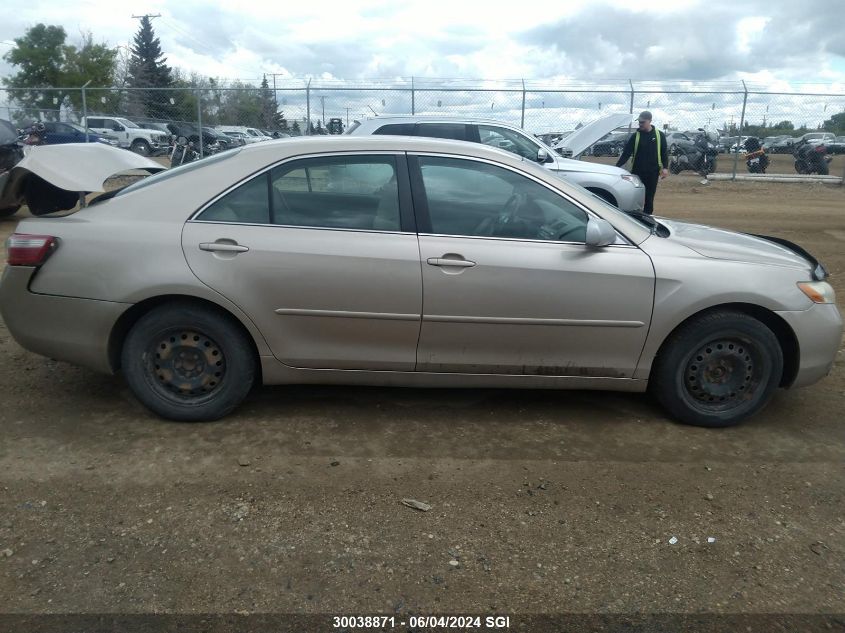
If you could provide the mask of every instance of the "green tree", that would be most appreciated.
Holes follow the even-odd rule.
[[[236,81],[229,87],[220,91],[222,95],[219,116],[220,124],[256,127],[262,127],[262,115],[263,109],[261,89]]]
[[[261,85],[261,123],[260,127],[264,129],[275,130],[285,129],[287,124],[284,120],[283,114],[279,112],[274,91],[270,89],[266,75],[264,75]]]
[[[823,127],[825,131],[831,132],[838,136],[841,135],[845,135],[845,111],[834,115],[829,119],[825,121]]]
[[[173,95],[161,90],[143,90],[153,88],[169,88],[173,82],[171,71],[162,52],[159,38],[155,36],[150,17],[144,16],[130,48],[131,54],[129,62],[127,86],[135,90],[129,92],[128,110],[131,115],[158,118],[174,118],[179,108],[170,102]]]
[[[114,80],[117,52],[103,43],[95,44],[91,33],[84,33],[79,47],[66,43],[67,35],[62,26],[46,25],[40,23],[26,31],[23,36],[14,40],[15,45],[3,58],[18,69],[16,73],[2,80],[5,87],[27,89],[11,91],[10,98],[22,108],[19,119],[31,118],[58,119],[60,106],[81,111],[81,90],[75,89],[90,80],[94,86],[111,85]]]

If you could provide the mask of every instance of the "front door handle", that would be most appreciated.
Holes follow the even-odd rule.
[[[476,262],[463,259],[456,259],[445,257],[439,258],[427,258],[427,264],[440,267],[455,267],[466,268],[475,266]]]
[[[206,242],[199,244],[199,250],[215,252],[244,252],[249,251],[249,248],[245,246],[237,244],[222,242]]]

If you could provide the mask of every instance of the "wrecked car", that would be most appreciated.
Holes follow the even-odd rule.
[[[18,154],[9,153],[8,165],[0,173],[0,218],[11,216],[25,204],[32,215],[38,216],[73,208],[86,193],[105,191],[105,181],[117,174],[132,170],[144,170],[151,173],[165,169],[162,165],[144,157],[101,143],[70,143],[57,145],[29,146],[20,149]],[[8,130],[0,126],[0,133],[8,135]]]

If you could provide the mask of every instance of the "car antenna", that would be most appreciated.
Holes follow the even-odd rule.
[[[374,116],[378,117],[379,116],[377,112],[368,104],[367,103],[367,107],[373,112]]]

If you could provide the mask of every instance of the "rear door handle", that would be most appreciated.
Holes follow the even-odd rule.
[[[243,252],[250,251],[248,247],[236,244],[216,242],[199,243],[199,250],[215,252]]]
[[[440,267],[457,267],[466,268],[475,266],[476,262],[463,259],[439,258],[427,258],[427,264]]]

